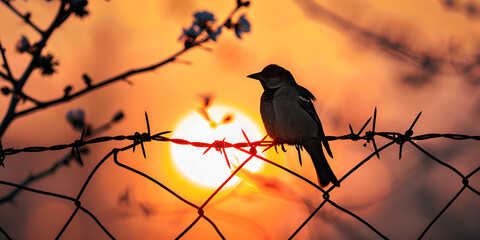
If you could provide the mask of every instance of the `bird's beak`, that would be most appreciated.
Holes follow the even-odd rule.
[[[259,73],[255,73],[247,76],[249,78],[255,79],[258,80],[262,80],[263,78],[262,74],[260,73],[262,72],[257,72]]]

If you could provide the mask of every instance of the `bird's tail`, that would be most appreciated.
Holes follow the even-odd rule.
[[[335,186],[339,187],[340,185],[336,177],[328,163],[326,158],[324,154],[321,142],[317,140],[302,143],[304,147],[309,154],[312,160],[317,174],[318,180],[322,187],[327,186],[330,182]]]

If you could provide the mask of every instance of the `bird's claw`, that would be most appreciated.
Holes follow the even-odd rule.
[[[298,137],[297,139],[296,137],[294,144],[297,149],[298,151],[298,149],[303,151],[303,143],[302,138]]]
[[[302,162],[301,155],[300,151],[303,151],[302,139],[300,138],[296,138],[295,141],[295,147],[298,153],[299,161],[299,162],[302,167]]]
[[[275,143],[274,148],[277,154],[278,152],[277,146],[280,145],[283,152],[284,152],[288,151],[285,149],[284,144],[276,144]]]
[[[281,145],[279,146],[281,146],[281,150],[284,152],[286,152],[287,151],[285,147],[284,146],[284,141],[281,139],[278,138],[274,140],[273,145],[276,152],[277,154],[278,152],[277,146]]]

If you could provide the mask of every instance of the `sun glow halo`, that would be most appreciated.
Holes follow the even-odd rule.
[[[211,143],[217,140],[224,140],[231,143],[242,142],[246,141],[241,131],[243,129],[251,141],[255,141],[259,140],[263,137],[257,125],[248,117],[238,110],[230,107],[215,105],[209,108],[208,112],[212,120],[221,120],[226,113],[231,113],[233,116],[233,120],[227,124],[221,124],[213,128],[210,123],[203,118],[198,112],[193,112],[184,117],[181,121],[175,128],[172,135],[173,138],[185,139],[189,141],[194,141]],[[171,153],[175,168],[192,182],[203,187],[214,188],[219,186],[229,177],[235,166],[238,166],[250,156],[231,147],[226,149],[227,156],[233,169],[228,168],[225,157],[213,148],[204,155],[205,148],[199,148],[186,145],[171,144]],[[252,172],[259,171],[263,165],[263,161],[253,158],[243,167]],[[224,186],[235,186],[241,179],[235,176]]]

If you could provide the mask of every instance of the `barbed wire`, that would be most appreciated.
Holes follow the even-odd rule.
[[[330,192],[337,187],[332,186],[326,190],[297,173],[258,154],[257,147],[264,147],[263,151],[292,141],[290,140],[274,141],[266,141],[266,137],[258,141],[250,141],[246,133],[242,131],[245,138],[245,142],[230,143],[223,140],[218,140],[211,143],[201,142],[194,142],[183,139],[170,138],[165,136],[169,131],[161,132],[151,135],[147,113],[145,113],[147,131],[143,133],[136,132],[130,135],[105,136],[86,140],[80,139],[68,144],[61,144],[46,147],[42,146],[21,148],[21,149],[10,148],[4,149],[0,147],[0,158],[3,165],[6,156],[27,152],[35,152],[54,151],[71,148],[77,148],[92,144],[113,141],[129,140],[133,143],[121,148],[114,148],[99,161],[90,173],[75,198],[52,192],[32,188],[22,185],[0,180],[0,184],[35,193],[66,200],[74,203],[75,209],[55,239],[59,239],[80,210],[90,216],[109,238],[116,239],[91,211],[82,206],[81,197],[99,168],[111,157],[116,165],[136,174],[155,184],[166,191],[179,200],[197,210],[198,215],[193,222],[182,231],[175,239],[180,239],[202,219],[206,220],[216,232],[220,238],[227,239],[215,223],[206,215],[205,208],[211,201],[223,188],[251,159],[256,158],[282,170],[312,186],[322,193],[323,200],[317,207],[292,234],[289,239],[293,239],[317,213],[326,203],[351,216],[366,226],[382,239],[388,239],[388,237],[367,221],[351,211],[341,206],[330,199]],[[205,153],[212,149],[220,152],[228,163],[226,149],[236,149],[249,155],[211,195],[200,205],[195,204],[186,197],[181,195],[159,181],[145,173],[120,162],[118,158],[118,153],[132,149],[134,152],[137,146],[141,147],[144,158],[146,158],[144,143],[152,141],[169,142],[174,144],[187,145],[198,148],[205,148]],[[350,124],[350,134],[338,136],[326,136],[325,139],[329,141],[340,140],[349,140],[353,141],[366,140],[364,146],[371,142],[376,149],[339,179],[340,184],[373,157],[380,157],[380,153],[395,144],[400,146],[399,159],[403,144],[409,143],[435,162],[455,173],[460,177],[462,187],[431,221],[419,236],[421,240],[432,226],[467,188],[480,197],[480,192],[469,184],[469,179],[480,170],[480,166],[467,174],[463,174],[451,165],[439,159],[415,142],[431,139],[442,138],[454,140],[471,140],[480,141],[480,136],[474,136],[459,134],[441,134],[433,133],[413,136],[413,128],[422,113],[418,114],[408,130],[404,133],[394,132],[375,132],[375,126],[377,112],[375,108],[372,124],[372,129],[362,134],[372,118],[369,118],[356,134]],[[378,148],[376,147],[375,136],[382,137],[391,141]],[[11,239],[5,230],[0,227],[0,231],[7,239]],[[306,137],[303,141],[310,141]]]
[[[71,161],[75,161],[79,166],[83,167],[82,155],[88,154],[89,150],[87,147],[82,148],[78,147],[74,147],[70,153],[68,153],[60,159],[52,164],[51,166],[44,170],[37,173],[32,173],[27,177],[23,180],[21,185],[26,186],[31,184],[35,182],[53,175],[58,170],[63,167],[70,166]],[[83,140],[85,136],[85,138],[90,138],[99,134],[111,128],[113,124],[117,123],[123,119],[124,115],[122,111],[119,111],[107,122],[97,127],[93,128],[91,124],[85,123],[85,119],[82,119],[80,126],[84,126],[80,140]],[[13,203],[14,198],[20,193],[21,189],[17,188],[0,198],[0,204],[7,202]],[[75,130],[80,130],[74,126],[73,126]],[[71,122],[72,126],[74,124]],[[3,166],[3,162],[1,165]],[[1,140],[0,145],[1,147]]]

